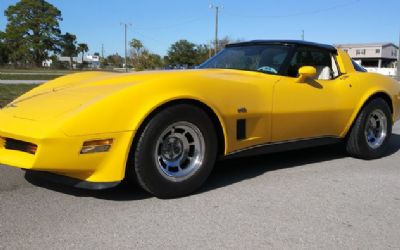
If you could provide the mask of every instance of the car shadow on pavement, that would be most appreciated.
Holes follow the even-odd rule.
[[[129,185],[126,183],[122,183],[116,187],[102,190],[92,190],[82,189],[64,185],[59,183],[49,181],[48,178],[44,178],[40,172],[25,172],[25,179],[32,184],[36,186],[57,192],[78,197],[91,197],[104,200],[121,201],[126,201],[141,200],[149,198],[152,198],[152,196],[139,188],[133,185]]]
[[[267,172],[282,169],[297,167],[308,164],[319,163],[349,157],[345,151],[343,144],[336,144],[327,146],[264,155],[253,157],[249,157],[218,161],[211,175],[201,189],[193,195],[202,193],[227,186],[259,176]],[[91,197],[99,199],[117,201],[131,201],[152,198],[152,196],[143,191],[139,188],[126,184],[122,184],[114,188],[103,190],[87,190],[70,187],[61,184],[50,182],[40,176],[40,173],[32,172],[25,173],[25,179],[33,185],[48,189],[57,192],[79,197]],[[389,148],[385,156],[389,156],[394,154],[400,150],[400,134],[393,134],[389,144]]]
[[[319,163],[349,157],[345,150],[345,145],[342,143],[332,145],[278,153],[262,155],[254,157],[249,157],[234,159],[220,161],[216,165],[213,172],[203,187],[196,193],[201,193],[220,188],[253,178],[261,175],[267,172],[282,169],[292,168],[314,163]],[[390,140],[389,147],[384,157],[394,154],[400,150],[400,134],[393,134]]]

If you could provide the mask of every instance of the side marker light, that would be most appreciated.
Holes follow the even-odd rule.
[[[109,151],[113,142],[113,139],[107,139],[103,140],[96,140],[88,141],[84,142],[80,152],[80,154],[85,154],[94,153],[107,152]]]

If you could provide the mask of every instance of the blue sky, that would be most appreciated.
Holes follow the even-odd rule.
[[[149,50],[158,54],[165,55],[170,45],[180,39],[186,39],[195,43],[208,43],[214,38],[214,11],[208,8],[210,3],[223,6],[220,15],[219,37],[228,36],[233,39],[249,40],[254,39],[301,39],[301,30],[305,30],[305,39],[312,41],[324,43],[393,42],[397,44],[400,30],[400,0],[387,0],[383,1],[369,0],[288,0],[275,1],[263,0],[218,0],[213,1],[205,0],[150,0],[144,1],[124,0],[47,0],[61,10],[63,18],[61,25],[62,32],[69,32],[77,35],[78,41],[88,43],[91,53],[100,52],[103,43],[106,56],[116,52],[122,55],[124,50],[124,40],[122,22],[131,23],[128,32],[128,39],[139,38]],[[17,0],[0,0],[0,30],[4,30],[7,22],[3,11]]]

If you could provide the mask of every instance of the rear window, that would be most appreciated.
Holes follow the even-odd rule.
[[[367,70],[353,60],[352,59],[352,63],[355,70],[359,72],[367,72]]]

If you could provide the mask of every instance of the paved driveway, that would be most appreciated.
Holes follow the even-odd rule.
[[[365,161],[347,157],[340,147],[333,146],[220,162],[203,189],[191,196],[172,200],[161,200],[154,198],[139,190],[122,187],[110,190],[95,192],[74,189],[47,183],[36,176],[25,176],[23,171],[0,166],[0,249],[215,249],[400,249],[400,126],[396,125],[388,156],[379,160]]]
[[[0,84],[40,84],[45,82],[49,80],[0,80]]]

